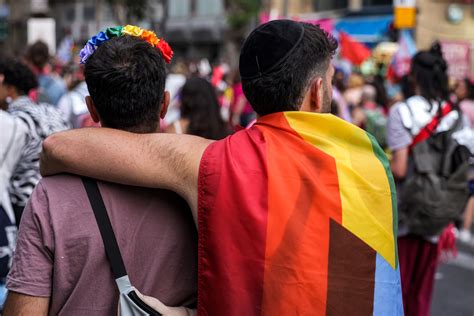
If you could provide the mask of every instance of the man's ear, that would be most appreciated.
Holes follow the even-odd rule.
[[[162,104],[161,106],[160,117],[162,120],[165,117],[168,110],[168,108],[170,101],[170,93],[167,91],[165,91]]]
[[[85,99],[87,107],[92,119],[95,123],[99,123],[100,121],[100,117],[93,101],[91,97],[90,96],[86,96]]]
[[[311,111],[314,112],[318,113],[322,111],[323,105],[323,80],[322,78],[318,78],[313,81],[313,82],[311,86],[310,103]]]

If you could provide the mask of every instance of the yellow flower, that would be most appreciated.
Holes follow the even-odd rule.
[[[133,36],[139,37],[142,35],[143,31],[144,30],[139,27],[130,25],[123,26],[122,33],[127,34]]]

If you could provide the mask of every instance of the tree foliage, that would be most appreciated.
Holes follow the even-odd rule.
[[[224,2],[227,10],[229,27],[235,31],[240,31],[249,25],[253,19],[257,17],[259,11],[261,6],[261,0],[228,0]]]

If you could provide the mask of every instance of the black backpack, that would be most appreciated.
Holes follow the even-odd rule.
[[[463,211],[469,196],[467,181],[467,173],[469,165],[469,150],[464,146],[460,145],[453,139],[452,134],[463,128],[463,117],[459,110],[459,118],[450,130],[434,134],[427,139],[418,143],[412,147],[411,158],[413,165],[413,173],[406,178],[401,191],[401,200],[399,212],[400,221],[408,226],[411,233],[424,236],[431,236],[439,234],[449,223],[458,220]]]

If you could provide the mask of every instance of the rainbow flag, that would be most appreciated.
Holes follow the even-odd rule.
[[[403,311],[397,253],[397,212],[395,186],[386,156],[373,137],[362,130],[330,114],[315,114],[303,112],[282,112],[261,117],[252,128],[238,132],[224,140],[212,143],[205,152],[200,165],[198,192],[199,258],[198,287],[198,315],[402,315]]]

